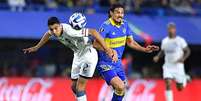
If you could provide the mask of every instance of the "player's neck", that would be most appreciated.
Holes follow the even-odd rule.
[[[172,35],[167,36],[171,39],[177,38],[176,37],[176,35],[170,36]]]
[[[118,22],[111,18],[109,19],[113,26],[114,25],[119,26],[123,23],[122,22]]]

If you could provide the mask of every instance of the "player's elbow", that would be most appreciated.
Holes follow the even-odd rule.
[[[98,50],[101,50],[100,45],[98,44],[96,40],[93,42],[93,47]]]
[[[187,48],[187,52],[190,56],[191,52],[190,48]]]
[[[136,45],[132,42],[127,42],[127,45],[131,48],[136,49]]]

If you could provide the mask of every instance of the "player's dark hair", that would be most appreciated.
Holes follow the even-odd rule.
[[[167,25],[168,28],[176,28],[176,24],[173,22],[169,22]]]
[[[121,4],[117,4],[119,3],[115,4],[111,5],[111,6],[108,12],[108,17],[110,18],[111,17],[110,12],[110,11],[113,12],[115,12],[113,11],[117,8],[123,8],[124,10],[124,6]]]
[[[57,17],[52,17],[48,18],[48,26],[51,25],[56,24],[60,24],[60,22]]]

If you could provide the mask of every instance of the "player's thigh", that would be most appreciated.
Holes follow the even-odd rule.
[[[123,69],[124,68],[118,68],[120,69],[116,70],[118,77],[123,81],[126,86],[127,84],[126,75]]]
[[[71,79],[78,79],[80,70],[80,65],[79,67],[80,62],[80,58],[79,60],[78,56],[74,55],[72,66],[71,71]]]
[[[101,63],[96,67],[99,69],[97,69],[99,73],[109,86],[110,85],[112,84],[110,83],[113,77],[114,78],[116,76],[118,76],[115,70],[113,69],[116,67],[114,67],[108,63]]]
[[[177,71],[176,69],[174,77],[177,84],[179,85],[180,84],[184,84],[182,83],[186,82],[186,76],[184,68],[184,64],[179,63],[178,65],[177,63]]]
[[[169,67],[169,65],[165,65],[167,64],[163,65],[163,79],[173,79],[174,78],[173,73],[174,69],[173,71],[172,67]]]
[[[85,54],[82,58],[82,63],[80,67],[81,67],[80,71],[80,75],[86,77],[92,77],[95,71],[96,66],[98,61],[98,56],[97,51],[93,48],[91,48],[90,51]]]

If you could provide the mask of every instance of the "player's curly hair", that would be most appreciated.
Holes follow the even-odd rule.
[[[121,4],[117,3],[112,5],[111,6],[108,12],[108,18],[112,17],[111,16],[110,13],[111,12],[109,11],[114,12],[114,9],[119,8],[123,8],[124,10],[124,6]]]

